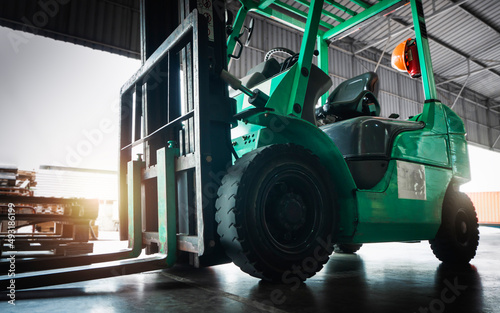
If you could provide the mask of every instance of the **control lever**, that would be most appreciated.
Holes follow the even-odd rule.
[[[225,70],[223,69],[221,72],[220,77],[232,88],[236,90],[240,90],[249,97],[248,102],[254,106],[262,108],[266,106],[268,99],[269,101],[269,96],[264,93],[258,89],[253,90],[253,91],[248,88],[242,84],[241,80],[240,80]]]

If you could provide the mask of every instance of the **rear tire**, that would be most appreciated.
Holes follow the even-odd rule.
[[[472,202],[466,194],[449,190],[446,194],[443,204],[442,222],[435,239],[430,240],[431,247],[436,257],[444,263],[453,264],[467,264],[474,258],[479,242],[479,233],[477,215]]]
[[[337,253],[348,254],[352,254],[358,251],[362,246],[362,244],[335,244],[334,248],[334,252]]]
[[[333,239],[335,220],[335,206],[334,190],[327,171],[321,164],[319,158],[303,147],[291,144],[280,144],[260,148],[246,154],[235,162],[223,179],[218,192],[216,219],[221,242],[228,256],[245,272],[255,277],[270,281],[279,282],[303,281],[318,272],[333,251]]]

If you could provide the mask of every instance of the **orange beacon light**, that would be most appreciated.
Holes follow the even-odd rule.
[[[416,43],[414,39],[409,38],[396,46],[392,53],[391,62],[392,67],[402,72],[407,71],[411,78],[417,78],[421,76],[420,66],[419,61],[417,48]]]

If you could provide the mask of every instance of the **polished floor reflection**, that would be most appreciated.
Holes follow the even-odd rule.
[[[417,312],[500,312],[500,228],[481,227],[481,241],[476,258],[466,268],[452,268],[444,266],[434,257],[427,242],[410,244],[396,243],[364,245],[356,255],[333,254],[322,271],[302,285],[292,283],[279,285],[266,283],[242,273],[238,268],[231,264],[202,269],[179,266],[166,270],[23,291],[18,291],[15,308],[7,305],[6,301],[0,302],[0,312],[198,312]]]

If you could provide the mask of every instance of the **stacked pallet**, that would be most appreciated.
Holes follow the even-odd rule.
[[[2,250],[10,251],[14,245],[8,245],[13,233],[15,237],[15,249],[24,253],[49,253],[55,255],[84,254],[93,252],[93,243],[89,243],[90,236],[96,239],[91,227],[97,217],[98,209],[98,199],[92,199],[47,197],[34,196],[33,187],[37,186],[36,177],[36,172],[20,170],[11,166],[0,166],[0,256]]]
[[[9,166],[0,166],[0,195],[32,196],[34,192],[32,188],[36,186],[36,172],[32,171],[18,170],[17,167]]]

